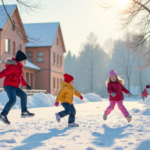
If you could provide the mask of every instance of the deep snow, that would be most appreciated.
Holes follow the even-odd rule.
[[[53,107],[33,108],[29,110],[37,115],[33,118],[20,119],[20,110],[18,109],[11,110],[11,111],[8,117],[11,122],[11,126],[7,126],[0,122],[0,150],[32,150],[30,149],[39,150],[102,150],[150,150],[150,115],[143,115],[143,111],[149,107],[142,103],[130,101],[124,101],[124,104],[129,111],[133,117],[132,121],[129,125],[116,106],[115,110],[109,115],[107,122],[102,119],[104,111],[109,104],[109,101],[102,101],[98,102],[94,102],[78,104],[75,105],[77,112],[76,118],[76,122],[80,124],[80,127],[76,128],[67,128],[67,117],[61,119],[61,123],[57,123],[55,119],[55,113],[63,109],[62,107]]]
[[[32,96],[28,96],[28,104],[27,102],[28,108],[47,107],[54,106],[55,102],[56,96],[50,95],[52,94],[37,93]],[[82,94],[84,98],[82,101],[78,98],[79,97],[74,96],[74,104],[83,103],[89,102],[102,101],[101,97],[95,94],[91,93],[86,93],[88,94]],[[4,91],[0,93],[0,110],[2,110],[2,109],[8,101],[9,100],[7,95],[5,91]],[[13,109],[20,109],[20,99],[21,98],[17,97],[17,101],[15,107],[14,105]]]

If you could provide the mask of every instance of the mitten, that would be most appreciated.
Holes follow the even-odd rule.
[[[83,100],[83,96],[80,96],[80,99]]]
[[[132,93],[129,92],[128,95],[132,96]]]
[[[146,85],[146,88],[150,88],[150,85]]]
[[[26,85],[26,89],[31,90],[32,88],[28,85]]]
[[[116,95],[116,94],[112,92],[111,95],[111,96],[115,97]]]
[[[55,102],[55,106],[58,107],[59,103],[60,102]]]

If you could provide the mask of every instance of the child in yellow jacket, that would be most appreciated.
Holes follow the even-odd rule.
[[[64,108],[65,110],[55,114],[56,115],[56,119],[59,123],[60,122],[60,118],[62,118],[68,115],[69,115],[68,123],[68,127],[77,127],[80,125],[75,123],[75,116],[76,112],[75,108],[73,104],[73,99],[74,99],[73,95],[75,95],[81,99],[82,100],[83,98],[81,94],[77,92],[77,91],[74,87],[74,77],[68,74],[64,74],[64,80],[61,84],[61,88],[56,99],[55,106],[58,107],[60,101],[61,103],[61,104]]]

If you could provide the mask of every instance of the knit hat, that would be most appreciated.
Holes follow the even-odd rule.
[[[27,58],[26,54],[24,54],[21,50],[17,50],[19,51],[16,53],[16,60],[19,61],[27,60]]]
[[[112,75],[117,76],[117,73],[113,70],[112,69],[109,73],[109,79]]]
[[[64,80],[68,83],[69,83],[74,80],[74,77],[73,76],[68,74],[64,74],[63,77],[64,75]]]

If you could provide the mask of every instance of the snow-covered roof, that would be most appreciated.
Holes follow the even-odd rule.
[[[9,18],[8,17],[4,9],[3,5],[0,5],[0,29],[1,31],[7,22]],[[15,9],[17,5],[16,4],[14,5],[5,5],[7,11],[10,16],[11,16],[11,15]]]
[[[27,64],[23,67],[32,69],[37,70],[42,70],[40,68],[27,60],[26,63]]]
[[[59,22],[54,22],[56,23],[40,23],[24,24],[24,26],[25,30],[28,37],[31,37],[35,39],[38,39],[39,42],[32,43],[28,43],[27,42],[26,47],[52,47],[53,45],[54,40],[60,24]]]

